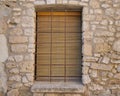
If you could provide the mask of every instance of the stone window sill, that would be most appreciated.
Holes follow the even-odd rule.
[[[62,93],[84,93],[85,89],[85,86],[83,84],[76,82],[65,82],[67,83],[59,82],[53,82],[55,83],[51,82],[53,83],[43,82],[35,82],[32,86],[31,90],[33,93],[36,92],[43,92],[41,93],[47,92]]]

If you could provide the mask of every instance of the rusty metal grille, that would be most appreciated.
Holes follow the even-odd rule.
[[[82,41],[81,34],[81,13],[79,12],[66,12],[68,11],[62,12],[54,12],[50,11],[52,12],[37,12],[37,26],[36,45],[36,57],[35,76],[36,80],[43,81],[65,81],[79,81],[81,77],[81,57],[82,59],[81,50]]]

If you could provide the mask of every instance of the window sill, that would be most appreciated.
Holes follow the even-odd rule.
[[[62,93],[84,93],[85,89],[85,86],[83,84],[75,82],[65,82],[67,83],[59,82],[53,82],[55,83],[51,82],[53,83],[43,82],[35,82],[32,86],[31,91],[34,92],[43,92],[41,93],[47,92]]]

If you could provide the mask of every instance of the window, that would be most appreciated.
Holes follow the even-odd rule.
[[[37,12],[37,23],[36,48],[36,69],[35,76],[36,80],[43,81],[76,81],[80,80],[81,76],[81,56],[82,58],[81,51],[82,42],[81,33],[81,13],[79,12],[71,12],[67,11],[65,12]]]

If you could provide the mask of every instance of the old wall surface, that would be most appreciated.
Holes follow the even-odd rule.
[[[35,0],[1,0],[0,3],[0,96],[120,96],[120,0]],[[83,21],[82,27],[83,35],[83,62],[82,79],[84,90],[80,93],[68,93],[62,92],[58,93],[53,91],[52,93],[46,92],[41,92],[38,87],[37,92],[33,91],[32,87],[34,84],[34,71],[35,61],[34,57],[35,49],[35,33],[36,35],[35,27],[36,29],[35,22],[36,12],[40,7],[42,5],[56,5],[54,4],[63,5],[71,5],[79,6],[83,8]],[[38,7],[36,10],[36,5]]]

